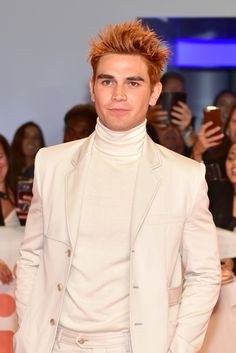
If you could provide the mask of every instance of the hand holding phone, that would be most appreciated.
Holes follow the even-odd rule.
[[[193,147],[192,154],[193,158],[198,161],[202,160],[203,153],[204,153],[209,149],[213,147],[219,146],[222,142],[224,135],[221,131],[220,111],[218,107],[210,106],[204,108],[204,115],[203,124],[200,129],[198,133],[197,139]]]
[[[33,180],[31,179],[20,179],[17,184],[17,213],[20,221],[23,226],[25,223],[31,202],[32,196],[33,196],[32,191]]]
[[[204,124],[210,122],[212,122],[210,129],[212,129],[216,127],[220,127],[221,129],[218,129],[218,130],[214,135],[221,133],[222,131],[221,112],[219,107],[214,106],[206,106],[203,111],[204,117]]]
[[[166,125],[170,124],[172,119],[174,120],[176,119],[172,114],[172,110],[174,106],[178,106],[178,102],[180,101],[182,102],[186,102],[186,93],[184,92],[162,92],[157,102],[157,105],[160,110],[166,113],[166,119],[161,122],[162,124],[166,124]]]

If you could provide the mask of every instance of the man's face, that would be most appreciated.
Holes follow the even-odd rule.
[[[90,82],[91,97],[95,104],[96,110],[101,121],[106,127],[114,131],[126,131],[140,124],[145,121],[147,110],[149,105],[155,105],[156,101],[160,94],[161,90],[161,84],[159,81],[151,90],[151,86],[149,77],[147,64],[141,56],[137,55],[107,54],[100,58],[97,68],[95,80]]]

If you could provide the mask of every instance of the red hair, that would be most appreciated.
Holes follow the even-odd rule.
[[[160,39],[156,36],[155,32],[146,27],[143,26],[141,20],[137,20],[133,22],[127,22],[115,25],[108,25],[104,32],[98,33],[98,38],[91,39],[90,46],[90,50],[88,55],[93,71],[93,80],[95,78],[98,62],[101,57],[107,54],[118,54],[139,55],[143,57],[147,64],[151,85],[153,85],[160,80],[161,73],[164,69],[167,62],[169,51],[165,42]]]

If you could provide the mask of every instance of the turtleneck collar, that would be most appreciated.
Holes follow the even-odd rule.
[[[95,132],[95,136],[94,143],[96,148],[100,151],[106,154],[116,156],[122,156],[126,157],[130,156],[134,156],[141,153],[142,148],[146,134],[146,120],[139,125],[127,131],[113,131],[104,126],[98,117]]]

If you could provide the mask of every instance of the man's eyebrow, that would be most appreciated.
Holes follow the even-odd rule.
[[[126,81],[139,81],[144,82],[144,81],[143,77],[139,76],[128,76],[130,77],[126,77]],[[114,79],[116,78],[112,75],[108,74],[99,74],[97,77],[97,79]]]
[[[99,74],[97,77],[97,79],[114,79],[114,76],[109,74]]]
[[[144,82],[144,81],[143,77],[139,76],[129,76],[131,77],[127,77],[126,80],[131,81],[140,81]]]

